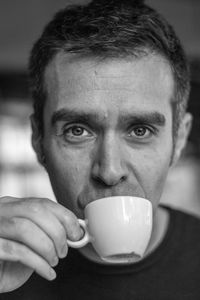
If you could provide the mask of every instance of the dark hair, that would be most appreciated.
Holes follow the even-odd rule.
[[[175,136],[182,116],[186,110],[190,87],[189,70],[183,49],[173,29],[162,16],[161,16],[153,9],[146,5],[140,0],[95,0],[86,5],[77,5],[69,6],[57,13],[53,19],[45,28],[41,36],[35,44],[31,53],[29,66],[31,91],[34,101],[34,115],[38,123],[39,129],[43,134],[43,111],[46,98],[46,94],[44,80],[44,73],[47,66],[57,53],[62,51],[79,55],[99,58],[103,59],[111,57],[139,57],[144,54],[157,53],[163,56],[168,62],[171,67],[174,78],[175,86],[174,96],[172,100],[173,114],[173,131]]]

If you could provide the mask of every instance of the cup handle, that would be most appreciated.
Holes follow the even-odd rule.
[[[67,243],[69,247],[75,248],[79,248],[83,247],[91,241],[90,236],[87,229],[87,225],[85,220],[79,219],[78,220],[78,221],[80,225],[84,231],[84,235],[81,240],[76,241],[72,241],[68,239],[67,238]]]

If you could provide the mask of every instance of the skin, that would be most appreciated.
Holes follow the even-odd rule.
[[[158,204],[172,156],[172,115],[170,102],[173,92],[173,81],[169,66],[159,57],[148,57],[130,62],[120,61],[112,61],[101,63],[90,61],[69,62],[69,58],[59,55],[49,67],[46,74],[46,79],[48,94],[48,103],[45,107],[44,116],[44,135],[42,146],[46,161],[46,168],[51,180],[58,202],[72,210],[79,217],[83,217],[83,209],[90,202],[106,196],[129,195],[143,197],[150,200],[155,210]],[[146,115],[150,115],[158,112],[165,120],[165,125],[160,126],[146,119]],[[58,116],[52,126],[53,115],[64,111],[65,116]],[[94,115],[93,119],[89,116],[84,124],[81,119],[82,114]],[[144,131],[144,136],[136,136],[137,128]],[[71,120],[72,111],[74,116]],[[129,115],[131,119],[127,121]],[[124,116],[124,120],[119,119]]]
[[[174,82],[171,70],[167,62],[160,55],[149,55],[140,59],[122,60],[109,60],[102,62],[95,60],[72,59],[65,54],[59,54],[49,66],[46,72],[46,86],[48,94],[48,103],[45,107],[44,114],[44,138],[38,152],[45,155],[47,171],[58,202],[72,211],[80,218],[84,218],[84,208],[90,202],[102,197],[120,195],[128,195],[142,197],[149,199],[153,205],[154,221],[153,232],[147,253],[153,250],[161,240],[165,232],[168,220],[167,213],[158,207],[159,202],[168,171],[171,165],[172,159],[177,160],[184,145],[188,132],[190,120],[189,115],[184,116],[182,135],[177,142],[177,147],[173,150],[172,127],[172,112],[171,101],[174,89]],[[99,261],[98,257],[90,247],[86,247],[80,250],[89,258]],[[83,115],[88,116],[83,121]]]
[[[47,92],[47,101],[44,108],[44,136],[39,132],[37,122],[31,118],[33,132],[32,143],[39,160],[47,170],[57,199],[59,203],[55,203],[48,199],[19,199],[12,197],[4,197],[0,199],[0,292],[6,292],[17,288],[27,281],[34,271],[48,280],[53,280],[56,275],[52,268],[58,263],[59,259],[67,256],[68,248],[66,238],[73,240],[78,240],[82,237],[83,232],[78,223],[78,218],[84,218],[84,208],[90,202],[106,196],[125,195],[144,197],[150,200],[152,204],[154,221],[151,239],[145,256],[156,248],[163,238],[168,224],[168,213],[158,206],[167,174],[172,162],[176,162],[186,142],[191,122],[191,116],[187,113],[182,120],[174,149],[172,136],[172,115],[171,102],[174,86],[173,77],[168,63],[158,55],[149,55],[139,59],[98,61],[90,59],[79,59],[71,57],[67,54],[59,53],[47,67],[45,75],[45,84]],[[87,258],[102,263],[94,251],[89,245],[80,250]]]

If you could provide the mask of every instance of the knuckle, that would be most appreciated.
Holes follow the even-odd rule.
[[[57,230],[55,231],[54,240],[56,248],[58,248],[63,245],[63,244],[66,240],[66,232],[63,226],[58,226]]]
[[[47,210],[50,200],[49,200],[46,198],[41,198],[39,199],[31,199],[28,201],[26,203],[30,212],[34,214],[37,214],[43,212],[41,213],[46,212],[47,212]]]
[[[65,227],[60,227],[59,234],[58,233],[59,239],[59,240],[64,241],[62,240],[66,239],[66,232],[64,228]]]
[[[29,232],[30,222],[29,220],[20,218],[13,218],[12,221],[15,227],[15,231],[17,236],[23,236],[27,233]]]
[[[53,242],[49,241],[46,240],[46,238],[43,242],[43,247],[44,251],[47,255],[51,257],[51,256],[55,255],[55,248]]]
[[[42,206],[47,207],[49,205],[50,201],[49,199],[45,198],[40,198],[38,201],[40,202]]]
[[[32,201],[27,202],[28,209],[30,213],[36,214],[40,213],[43,209],[43,205],[42,201],[34,200]]]
[[[17,259],[15,260],[23,262],[21,261],[25,260],[23,259],[29,257],[30,253],[30,251],[26,246],[22,244],[18,244],[15,248],[15,255]]]
[[[60,233],[59,243],[59,247],[60,249],[63,248],[63,247],[66,243],[67,235],[65,230],[63,228]]]
[[[15,222],[11,217],[10,219],[2,216],[0,218],[0,232],[2,236],[5,236],[14,230],[15,226]]]
[[[41,256],[51,264],[55,261],[55,257],[57,257],[57,254],[56,249],[53,242],[52,241],[45,238],[46,239],[43,239],[42,247],[40,249]]]
[[[2,240],[1,243],[1,250],[5,253],[12,256],[15,252],[15,250],[14,243],[12,241],[6,240]]]
[[[58,226],[55,231],[54,234],[53,238],[52,243],[54,247],[54,254],[56,254],[57,252],[58,256],[60,252],[63,247],[66,243],[67,234],[65,228],[62,226]]]

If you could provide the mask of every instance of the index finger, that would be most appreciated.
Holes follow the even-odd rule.
[[[0,215],[5,216],[9,218],[16,217],[20,217],[29,219],[36,224],[46,232],[53,241],[59,253],[59,249],[63,248],[66,242],[67,237],[71,240],[76,240],[80,239],[83,235],[83,231],[80,226],[77,217],[69,210],[63,206],[48,199],[44,198],[24,198],[17,201],[5,203],[1,205]]]

